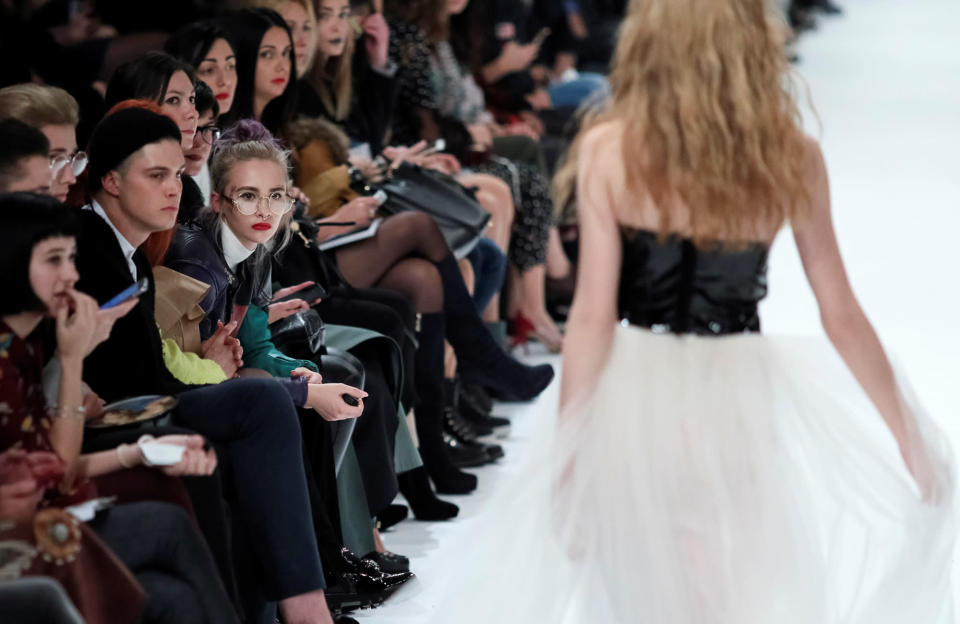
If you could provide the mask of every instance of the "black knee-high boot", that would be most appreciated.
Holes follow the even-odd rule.
[[[447,455],[443,435],[444,400],[443,387],[444,352],[444,313],[422,314],[419,335],[419,345],[416,356],[416,392],[419,398],[415,408],[416,429],[420,447],[420,452],[425,467],[440,494],[464,494],[476,489],[477,476],[459,470],[451,462]]]
[[[456,353],[458,362],[458,371],[464,380],[491,388],[499,394],[521,400],[529,400],[537,396],[548,386],[554,375],[553,367],[548,364],[529,366],[521,363],[502,350],[493,339],[477,312],[473,301],[465,286],[457,262],[451,254],[436,264],[441,276],[444,294],[444,312],[446,320],[446,336]]]

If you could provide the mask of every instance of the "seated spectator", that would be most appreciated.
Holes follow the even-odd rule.
[[[237,81],[236,93],[230,111],[223,116],[223,126],[229,126],[241,119],[251,118],[261,122],[272,132],[276,132],[293,117],[296,95],[296,72],[292,38],[286,23],[276,12],[269,9],[248,9],[222,17],[220,24],[230,35],[236,55]]]
[[[214,142],[219,138],[220,129],[217,123],[220,113],[219,105],[212,90],[205,82],[197,81],[195,85],[195,106],[198,115],[197,130],[194,136],[191,148],[185,151],[185,156],[187,163],[185,172],[197,185],[204,207],[209,206],[210,190],[210,179],[208,161]]]
[[[50,189],[48,193],[62,202],[66,201],[70,188],[85,169],[87,162],[86,153],[77,150],[76,127],[79,121],[79,108],[75,99],[61,88],[34,84],[20,84],[0,89],[0,119],[11,118],[16,119],[42,132],[50,142],[48,154],[51,174]]]
[[[0,120],[0,192],[25,191],[41,194],[50,194],[52,177],[49,156],[49,142],[41,132],[15,119]]]
[[[79,214],[83,232],[79,249],[80,287],[103,302],[142,277],[150,284],[137,307],[116,325],[111,336],[90,355],[84,376],[91,386],[109,400],[137,394],[174,394],[179,400],[173,421],[205,435],[217,450],[227,481],[225,489],[236,525],[233,533],[236,551],[244,556],[239,581],[247,621],[270,621],[276,600],[287,622],[331,622],[323,594],[325,584],[312,528],[297,416],[287,393],[272,379],[231,380],[215,386],[193,387],[177,381],[165,367],[154,315],[154,294],[149,265],[139,247],[153,231],[170,229],[175,223],[180,192],[179,176],[184,167],[180,130],[171,120],[146,110],[128,109],[107,116],[94,131],[89,147],[91,204]]]
[[[466,135],[473,149],[487,152],[487,158],[473,167],[476,172],[494,175],[517,191],[516,213],[509,248],[513,294],[508,299],[508,311],[516,327],[515,333],[523,339],[529,334],[543,342],[551,351],[558,352],[562,346],[562,334],[545,310],[544,283],[553,219],[553,205],[549,193],[543,156],[536,142],[527,135],[507,136],[508,132],[484,116],[485,105],[482,93],[458,65],[443,34],[448,28],[446,0],[419,0],[411,3],[390,3],[392,18],[391,56],[404,67],[399,74],[400,85],[396,129],[399,134],[416,133],[410,140],[433,140],[442,134],[452,145],[456,135]],[[445,102],[446,110],[440,110],[440,101]],[[431,40],[428,33],[439,33]],[[559,245],[559,237],[554,235],[555,244]]]
[[[203,213],[195,226],[180,228],[166,257],[167,266],[211,285],[210,291],[201,303],[206,315],[201,328],[201,339],[212,333],[219,324],[240,324],[239,335],[247,364],[282,377],[297,376],[319,377],[314,371],[326,374],[320,353],[305,361],[283,355],[270,340],[266,311],[269,301],[271,260],[289,234],[284,220],[292,205],[287,192],[287,157],[262,125],[249,120],[230,128],[217,146],[211,167],[215,175],[213,202],[209,211]],[[351,440],[358,455],[362,486],[357,505],[369,509],[364,521],[368,532],[365,542],[370,543],[371,518],[388,506],[398,492],[393,457],[397,441],[399,390],[387,382],[379,361],[390,359],[391,352],[362,360],[366,370],[366,388],[377,398],[365,408]],[[321,388],[336,390],[331,396],[335,409],[344,409],[342,393],[347,392],[366,399],[367,392],[356,394],[350,388],[325,382]],[[358,344],[375,340],[384,345],[377,335],[367,331],[356,339]],[[357,486],[339,492],[341,498],[357,491]],[[334,420],[337,412],[330,408],[330,415],[323,418]],[[344,533],[358,529],[345,525]],[[360,553],[375,549],[373,543]]]
[[[33,473],[40,498],[30,494],[25,501],[46,507],[80,503],[94,496],[90,478],[146,463],[143,445],[128,445],[87,455],[80,454],[84,422],[81,388],[83,360],[108,335],[115,320],[129,312],[137,301],[98,311],[95,300],[74,289],[78,276],[73,261],[76,251],[77,222],[75,215],[53,199],[31,194],[0,195],[0,207],[10,227],[0,232],[0,260],[6,268],[0,286],[5,295],[0,314],[0,398],[5,416],[0,420],[0,449],[19,448],[26,452],[25,465]],[[107,543],[118,547],[120,558],[132,567],[148,591],[146,621],[159,622],[189,621],[233,622],[237,620],[205,546],[181,510],[159,502],[120,506],[124,510],[149,512],[155,524],[148,530],[138,523],[122,522],[124,512],[107,520],[93,521]],[[201,437],[163,436],[152,442],[183,447],[180,460],[161,469],[172,475],[209,474],[217,464],[213,451],[204,451]],[[57,405],[47,406],[42,386],[43,352],[42,323],[51,317],[55,319],[56,355],[62,369]],[[176,529],[159,540],[167,519],[174,519]],[[45,467],[32,460],[38,451],[46,453],[50,460]]]
[[[150,52],[125,63],[118,67],[110,79],[105,97],[106,107],[110,110],[122,101],[138,99],[152,101],[177,124],[181,134],[181,147],[185,155],[192,150],[198,126],[198,112],[195,106],[195,94],[193,69],[188,65],[162,52]],[[192,220],[207,201],[196,182],[189,176],[182,178],[184,186],[179,207],[179,220],[185,222]]]
[[[165,45],[165,51],[172,56],[188,64],[195,69],[197,78],[207,84],[213,92],[217,101],[221,115],[225,115],[231,110],[237,87],[237,78],[236,55],[225,31],[212,21],[199,21],[186,25],[171,36]]]

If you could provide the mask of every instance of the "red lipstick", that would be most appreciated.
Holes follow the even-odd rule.
[[[252,225],[252,228],[259,231],[266,231],[272,229],[272,225],[268,223],[263,222]]]
[[[280,77],[281,78],[276,78],[272,80],[273,85],[274,84],[281,85],[286,83],[288,79],[284,78]]]
[[[228,92],[222,92],[215,95],[216,99],[220,101],[223,101],[229,98],[230,96]]]

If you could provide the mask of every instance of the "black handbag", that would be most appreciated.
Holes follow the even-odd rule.
[[[404,162],[394,169],[391,177],[378,186],[387,193],[388,199],[380,208],[386,215],[409,211],[419,211],[430,215],[439,227],[455,257],[462,258],[470,253],[484,234],[491,217],[475,197],[475,190],[464,187],[452,177],[442,173]]]
[[[285,284],[294,284],[306,281],[313,281],[326,291],[341,288],[350,289],[351,287],[339,270],[334,259],[318,247],[316,238],[319,228],[307,214],[302,205],[297,204],[290,226],[292,236],[290,242],[273,259],[273,276],[276,281]]]

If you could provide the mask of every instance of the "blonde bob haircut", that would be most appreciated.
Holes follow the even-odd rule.
[[[79,107],[75,99],[66,91],[58,87],[28,83],[10,86],[0,89],[0,119],[12,118],[37,129],[50,125],[65,125],[76,126],[79,122]]]
[[[757,225],[779,227],[785,220],[802,218],[809,203],[804,174],[808,145],[801,123],[785,51],[782,22],[767,0],[631,0],[619,37],[610,77],[612,96],[606,111],[585,122],[554,182],[560,206],[572,197],[581,138],[596,124],[615,119],[622,130],[622,161],[629,195],[648,194],[659,211],[659,228],[664,235],[687,229],[698,245],[710,241],[745,242],[756,236]],[[689,223],[682,223],[664,207],[679,203],[689,208]]]

